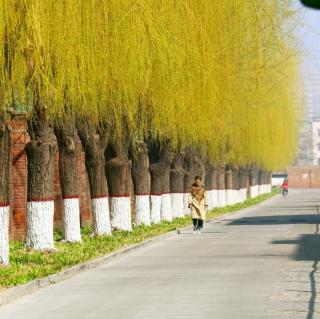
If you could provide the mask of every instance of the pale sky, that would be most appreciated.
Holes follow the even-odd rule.
[[[303,62],[309,65],[315,63],[320,68],[320,10],[318,10],[307,8],[302,8],[303,11],[301,15],[302,24],[299,28],[299,37],[301,41],[303,52]]]

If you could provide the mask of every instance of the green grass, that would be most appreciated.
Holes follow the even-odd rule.
[[[75,244],[65,243],[61,243],[61,231],[56,231],[55,236],[57,252],[47,252],[31,251],[25,248],[22,242],[12,241],[10,244],[10,266],[0,268],[0,288],[5,288],[25,283],[38,278],[42,278],[55,273],[72,266],[115,251],[130,245],[136,244],[153,237],[191,224],[191,217],[176,218],[173,222],[162,222],[156,225],[134,227],[133,232],[119,231],[114,232],[112,236],[106,236],[94,237],[90,236],[92,232],[91,227],[86,227],[82,229],[82,234],[83,242]],[[279,189],[273,189],[272,193],[259,196],[253,199],[250,199],[243,203],[212,210],[207,214],[207,218],[211,218],[235,211],[259,203],[272,196],[279,193]]]

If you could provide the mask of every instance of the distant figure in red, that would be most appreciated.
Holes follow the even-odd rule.
[[[282,188],[282,195],[285,196],[288,194],[288,180],[286,179],[285,178],[281,186]]]

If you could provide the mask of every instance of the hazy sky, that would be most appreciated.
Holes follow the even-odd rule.
[[[301,40],[303,52],[303,59],[307,64],[315,62],[318,66],[320,61],[320,10],[318,10],[307,8],[303,8],[301,16],[302,24],[299,28],[299,36]],[[319,60],[316,62],[313,60],[315,59]]]

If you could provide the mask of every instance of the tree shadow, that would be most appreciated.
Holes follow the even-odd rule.
[[[313,319],[314,317],[315,306],[317,295],[316,278],[316,274],[319,269],[318,267],[320,259],[320,234],[319,230],[320,218],[320,213],[319,206],[314,207],[306,206],[299,207],[295,206],[291,208],[288,206],[285,208],[291,211],[294,210],[316,210],[316,214],[307,214],[285,215],[269,216],[247,217],[234,220],[229,220],[225,219],[222,221],[231,221],[227,226],[244,225],[261,225],[272,224],[276,225],[291,224],[315,224],[315,232],[312,234],[304,234],[295,240],[276,240],[272,241],[272,244],[278,244],[283,245],[285,244],[296,245],[297,249],[290,257],[292,260],[299,261],[313,261],[312,268],[309,274],[310,286],[311,294],[308,305],[307,319]]]
[[[320,224],[320,216],[313,214],[296,214],[292,215],[277,215],[271,216],[269,215],[263,216],[245,217],[237,219],[224,219],[220,222],[229,222],[226,226],[233,226],[241,224],[252,225],[257,225],[274,224],[278,225],[291,224],[313,224],[315,225]]]

